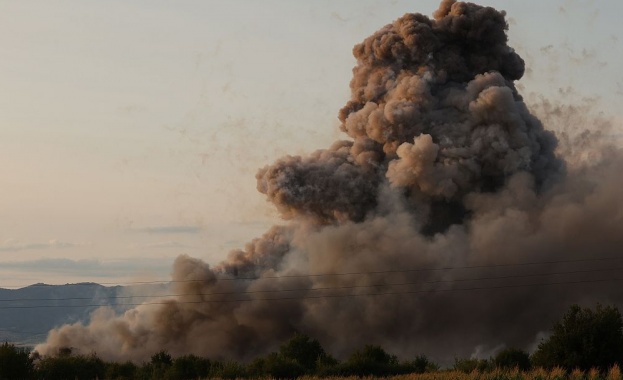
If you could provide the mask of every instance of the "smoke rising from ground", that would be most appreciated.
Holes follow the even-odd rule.
[[[588,282],[612,278],[614,271],[587,272],[592,269],[615,268],[623,262],[603,261],[563,262],[568,260],[619,256],[623,240],[623,200],[618,173],[623,163],[620,152],[612,147],[605,149],[594,132],[586,132],[568,115],[581,114],[582,110],[544,106],[545,122],[562,121],[556,135],[531,113],[513,83],[524,74],[524,62],[507,44],[505,14],[490,7],[444,0],[432,19],[420,14],[407,14],[372,35],[352,49],[357,62],[351,83],[351,100],[338,112],[342,130],[349,138],[305,157],[287,156],[257,172],[257,189],[268,197],[288,224],[276,227],[233,253],[216,268],[189,256],[178,256],[172,271],[176,296],[159,305],[142,305],[119,316],[103,308],[95,314],[89,324],[66,325],[50,332],[47,342],[35,348],[42,354],[50,354],[67,345],[82,353],[95,352],[106,360],[145,360],[163,348],[175,356],[190,353],[216,358],[247,359],[274,349],[296,331],[318,338],[328,351],[340,357],[365,344],[379,344],[404,357],[421,353],[443,360],[505,345],[527,348],[572,302],[623,302],[620,282]],[[528,262],[548,262],[540,265],[485,267],[494,264],[515,264]],[[473,267],[450,270],[426,270],[435,267]],[[545,286],[536,284],[567,282]]]

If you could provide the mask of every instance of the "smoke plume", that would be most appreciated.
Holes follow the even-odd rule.
[[[200,260],[181,255],[175,262],[172,275],[176,295],[158,305],[143,304],[119,316],[106,309],[98,310],[88,324],[65,325],[50,332],[46,343],[35,348],[42,354],[52,354],[67,345],[82,353],[96,352],[103,359],[144,361],[162,348],[175,356],[191,353],[216,358],[246,359],[271,351],[297,331],[316,337],[327,350],[340,358],[364,344],[378,344],[403,357],[424,353],[440,361],[505,345],[526,348],[572,303],[623,302],[623,288],[614,280],[623,239],[622,155],[616,148],[603,149],[600,138],[573,125],[572,109],[546,108],[547,120],[568,120],[557,128],[560,139],[530,112],[514,84],[524,74],[524,61],[507,43],[505,12],[473,4],[444,0],[432,19],[420,14],[407,14],[373,34],[352,49],[357,62],[350,85],[352,97],[338,113],[345,139],[306,157],[287,156],[257,172],[257,188],[273,203],[287,224],[275,227],[213,268]],[[604,153],[579,157],[587,151]]]

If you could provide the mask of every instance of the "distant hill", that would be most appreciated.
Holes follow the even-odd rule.
[[[21,345],[30,346],[44,341],[49,330],[63,324],[79,322],[87,323],[91,313],[100,306],[108,305],[120,313],[130,308],[135,304],[148,301],[150,296],[156,297],[167,293],[169,289],[168,284],[151,284],[127,286],[115,286],[109,287],[94,283],[79,283],[75,284],[58,285],[36,284],[18,289],[0,289],[0,342],[8,341]]]

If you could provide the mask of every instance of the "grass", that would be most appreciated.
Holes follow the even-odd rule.
[[[301,380],[360,380],[375,379],[398,380],[623,380],[623,375],[619,366],[615,365],[610,370],[605,373],[601,373],[596,369],[592,369],[588,371],[582,371],[578,369],[569,372],[559,367],[548,370],[542,368],[538,368],[527,371],[520,371],[517,369],[503,369],[497,368],[490,371],[475,371],[468,373],[455,370],[443,370],[418,374],[412,374],[383,377],[359,377],[355,376],[345,377],[323,377],[305,376],[298,378]]]

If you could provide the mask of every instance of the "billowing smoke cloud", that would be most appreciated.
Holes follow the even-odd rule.
[[[67,346],[111,360],[144,360],[163,348],[175,356],[190,353],[216,358],[246,359],[272,350],[298,330],[319,339],[328,351],[340,357],[365,343],[379,344],[402,356],[425,353],[440,361],[505,345],[527,348],[573,302],[620,302],[623,298],[621,284],[611,280],[620,261],[595,259],[619,257],[623,239],[623,201],[619,171],[623,162],[616,148],[578,161],[582,149],[596,151],[591,135],[564,125],[562,145],[527,108],[513,83],[524,73],[524,62],[507,44],[505,14],[488,7],[444,0],[432,19],[420,14],[407,14],[364,40],[352,50],[358,62],[351,82],[352,98],[339,113],[342,131],[349,137],[307,157],[287,156],[257,173],[258,190],[265,194],[289,223],[272,229],[215,267],[183,255],[174,262],[173,275],[176,296],[159,305],[142,305],[117,317],[104,308],[96,313],[89,324],[65,325],[51,332],[46,343],[35,348],[42,354],[52,354],[60,347]],[[559,119],[564,112],[550,113],[548,118]]]

